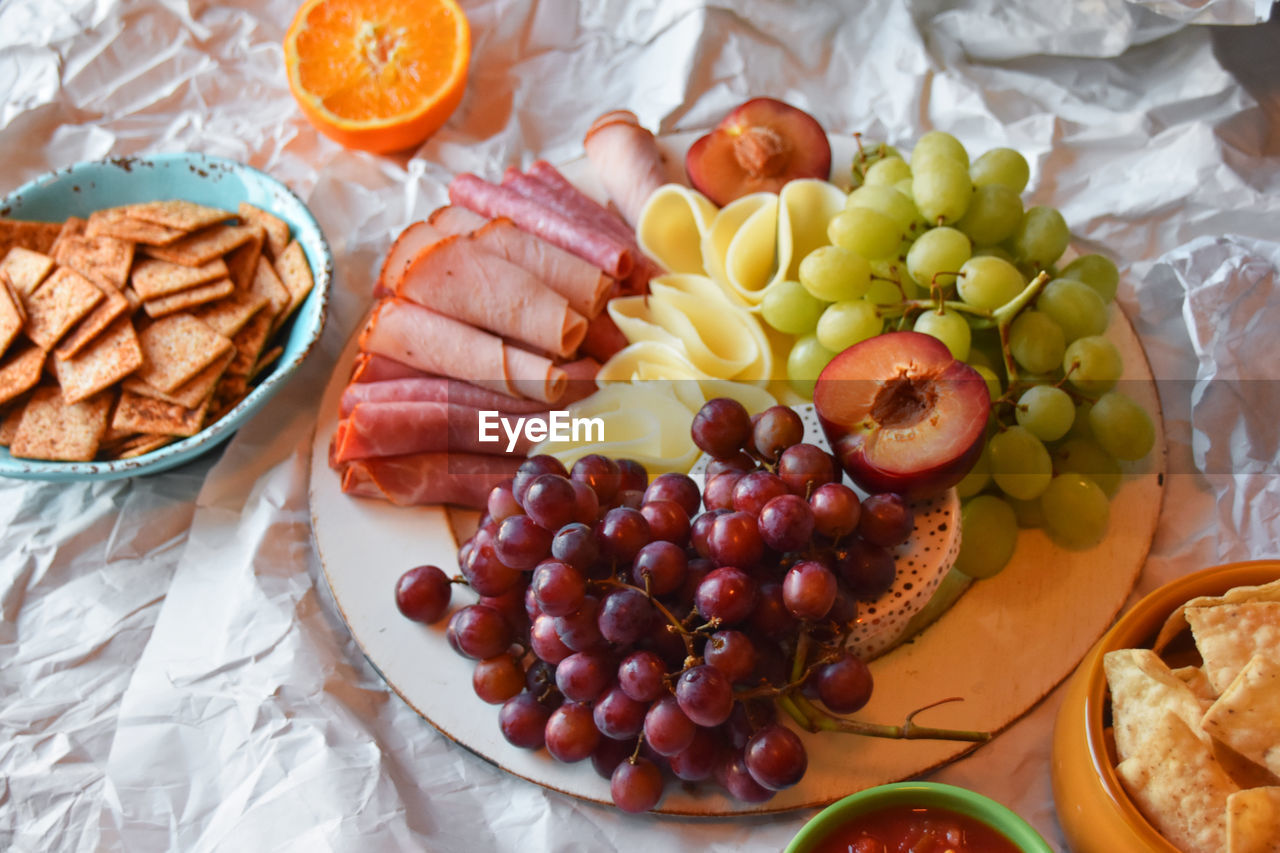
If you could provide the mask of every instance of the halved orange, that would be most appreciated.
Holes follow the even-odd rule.
[[[461,101],[465,88],[470,54],[470,30],[466,17],[453,0],[307,0],[296,13],[283,42],[289,86],[307,118],[323,133],[347,147],[385,153],[415,147],[443,125]]]

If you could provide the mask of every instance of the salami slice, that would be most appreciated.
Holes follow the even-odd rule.
[[[612,277],[623,278],[630,273],[634,264],[633,250],[627,243],[583,224],[552,209],[527,198],[510,188],[490,183],[471,173],[461,173],[449,183],[449,196],[452,203],[460,205],[488,218],[508,217],[520,227],[590,262]]]
[[[496,441],[481,441],[481,409],[448,403],[420,401],[361,402],[352,409],[335,435],[331,464],[340,465],[354,460],[428,452],[471,453],[491,455],[525,455],[533,444],[521,430],[513,441],[502,429],[496,418],[500,413],[495,413],[485,432]],[[508,417],[545,417],[545,412]]]
[[[513,475],[523,460],[517,456],[510,457],[460,453],[437,453],[427,452],[393,457],[380,457],[347,463],[342,475],[342,489],[346,493],[358,496],[383,499],[399,505],[451,504],[479,509],[484,506],[492,488]]]
[[[467,236],[446,236],[420,250],[405,269],[395,286],[395,293],[422,306],[562,358],[575,352],[586,332],[586,319],[571,308],[565,298],[549,288],[525,269],[481,248]]]

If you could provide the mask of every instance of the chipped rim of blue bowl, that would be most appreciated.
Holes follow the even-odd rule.
[[[85,462],[60,462],[15,458],[0,447],[0,477],[61,482],[120,479],[160,472],[188,462],[222,443],[266,403],[299,368],[319,340],[325,324],[333,274],[333,256],[316,219],[299,196],[281,182],[255,168],[231,159],[193,152],[178,152],[82,162],[42,175],[6,194],[0,201],[0,217],[59,222],[72,215],[84,216],[98,208],[164,198],[181,198],[234,210],[241,201],[248,201],[285,220],[304,250],[314,278],[314,288],[286,325],[283,352],[273,369],[219,420],[193,435],[134,458]]]

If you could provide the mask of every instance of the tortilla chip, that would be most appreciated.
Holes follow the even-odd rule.
[[[144,355],[144,366],[137,371],[140,378],[162,391],[171,392],[190,379],[211,363],[219,359],[233,348],[231,340],[215,331],[198,319],[186,312],[162,317],[140,331],[139,339]]]
[[[1184,722],[1207,747],[1211,739],[1198,727],[1203,709],[1186,683],[1177,678],[1154,652],[1144,649],[1123,649],[1109,652],[1104,656],[1104,668],[1111,693],[1112,713],[1117,754],[1122,760],[1151,751],[1150,737],[1157,728],[1158,720],[1171,712]]]
[[[151,246],[162,246],[170,244],[184,236],[188,232],[135,218],[129,215],[126,206],[99,210],[90,214],[83,232],[89,237],[104,236]]]
[[[247,242],[228,253],[225,259],[229,272],[229,276],[238,290],[244,290],[249,287],[257,265],[258,259],[261,255],[266,235],[265,229],[254,223],[247,226],[253,230],[253,237]]]
[[[102,392],[86,400],[72,404],[66,404],[58,387],[47,386],[36,390],[24,409],[9,451],[14,457],[60,461],[90,461],[95,457],[101,439],[107,428],[107,419],[113,397],[113,392]]]
[[[234,336],[258,311],[267,306],[268,302],[267,297],[247,291],[237,289],[224,298],[197,308],[192,313],[220,333],[229,337]]]
[[[1188,686],[1192,693],[1205,710],[1216,700],[1216,695],[1203,668],[1198,666],[1185,666],[1171,670],[1173,675]]]
[[[37,346],[27,345],[15,348],[0,364],[0,403],[8,402],[34,387],[38,383],[41,376],[46,353]]]
[[[0,257],[4,257],[13,247],[20,247],[47,255],[62,228],[62,223],[54,223],[8,219],[0,219]]]
[[[1280,601],[1249,601],[1245,603],[1186,608],[1186,618],[1191,627],[1197,648],[1204,660],[1206,672],[1216,694],[1223,692],[1253,656],[1260,653],[1280,659]]]
[[[311,269],[302,246],[295,240],[290,243],[282,255],[276,259],[274,266],[281,281],[290,294],[290,302],[283,316],[277,319],[277,326],[302,303],[314,285]]]
[[[79,323],[56,347],[55,354],[59,360],[73,357],[94,340],[117,319],[127,316],[130,312],[130,303],[120,291],[108,288],[103,290],[105,299]]]
[[[46,351],[52,348],[72,326],[84,317],[104,299],[101,290],[85,277],[67,267],[60,267],[31,294],[26,299],[27,324],[24,331],[31,340]]]
[[[133,218],[185,232],[191,232],[204,227],[224,222],[232,217],[228,211],[180,199],[171,199],[132,204],[125,207],[126,214]]]
[[[121,289],[127,282],[134,255],[134,243],[105,236],[93,237],[72,237],[61,240],[54,256],[55,262],[70,267],[104,288]]]
[[[1250,790],[1239,791],[1229,796],[1227,802],[1227,853],[1280,853],[1280,787],[1261,787]]]
[[[0,264],[0,270],[7,274],[15,289],[24,296],[33,292],[54,267],[54,259],[48,256],[22,247],[15,247],[9,251]]]
[[[1123,785],[1133,801],[1157,830],[1185,853],[1222,853],[1226,839],[1226,798],[1238,789],[1213,758],[1211,747],[1197,736],[1181,717],[1171,711],[1161,716],[1147,736],[1163,748],[1143,751],[1120,762],[1116,769]]]
[[[1280,660],[1269,651],[1254,655],[1204,715],[1202,723],[1204,729],[1243,756],[1265,767],[1273,773],[1280,774]]]
[[[261,256],[250,284],[249,291],[266,299],[268,303],[266,310],[272,319],[271,327],[274,328],[277,320],[282,321],[291,300],[290,293],[280,279],[273,265]]]
[[[147,314],[154,318],[162,317],[182,310],[191,309],[222,299],[236,291],[230,279],[224,278],[161,297],[144,301],[143,307]]]
[[[0,355],[3,355],[22,329],[25,322],[25,311],[20,300],[16,296],[8,281],[8,277],[0,269]]]
[[[161,400],[188,408],[195,408],[213,393],[226,368],[235,356],[234,351],[229,351],[219,360],[212,363],[171,393],[166,393],[135,377],[124,379],[123,389],[141,395]]]
[[[290,240],[291,230],[288,223],[271,213],[247,202],[241,202],[238,209],[238,214],[244,222],[258,225],[264,228],[266,233],[266,239],[265,248],[271,259],[279,258],[283,253]]]
[[[202,427],[209,404],[207,400],[199,406],[192,409],[153,398],[123,391],[110,424],[114,429],[187,437],[199,432]]]
[[[1223,604],[1235,604],[1251,602],[1280,601],[1280,579],[1263,585],[1234,587],[1222,596],[1201,596],[1191,599],[1171,613],[1162,627],[1154,644],[1155,651],[1160,652],[1179,634],[1188,627],[1184,612],[1191,607],[1208,607]]]
[[[142,365],[143,357],[133,325],[127,317],[119,319],[79,354],[70,359],[54,359],[55,371],[65,402],[71,404],[87,398],[121,380]]]
[[[142,434],[123,442],[113,450],[113,456],[120,459],[133,458],[143,455],[171,443],[176,440],[176,436],[157,434]]]
[[[253,238],[256,230],[247,226],[214,225],[188,235],[166,246],[160,247],[148,247],[147,253],[157,258],[186,266],[200,266],[222,256]]]
[[[134,269],[131,281],[133,289],[144,301],[158,298],[227,277],[228,271],[226,264],[220,257],[204,265],[192,267],[155,259],[146,259],[139,262]]]

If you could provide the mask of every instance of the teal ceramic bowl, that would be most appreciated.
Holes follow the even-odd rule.
[[[107,480],[155,473],[183,464],[224,442],[274,395],[300,366],[320,338],[325,320],[333,268],[332,255],[319,226],[305,204],[286,186],[258,170],[232,160],[195,153],[176,153],[81,163],[36,179],[0,198],[0,217],[41,221],[61,221],[70,216],[85,217],[96,209],[143,201],[178,198],[235,211],[243,200],[266,210],[286,221],[304,250],[314,278],[314,288],[277,339],[284,349],[274,368],[227,414],[195,435],[132,459],[88,462],[51,462],[13,458],[0,447],[0,476],[53,481]]]
[[[903,782],[878,786],[861,791],[837,801],[820,812],[806,824],[785,849],[784,853],[811,853],[833,833],[856,818],[888,807],[905,805],[948,809],[975,819],[999,831],[1023,853],[1055,853],[1034,829],[1013,811],[991,799],[964,788],[934,782]]]

